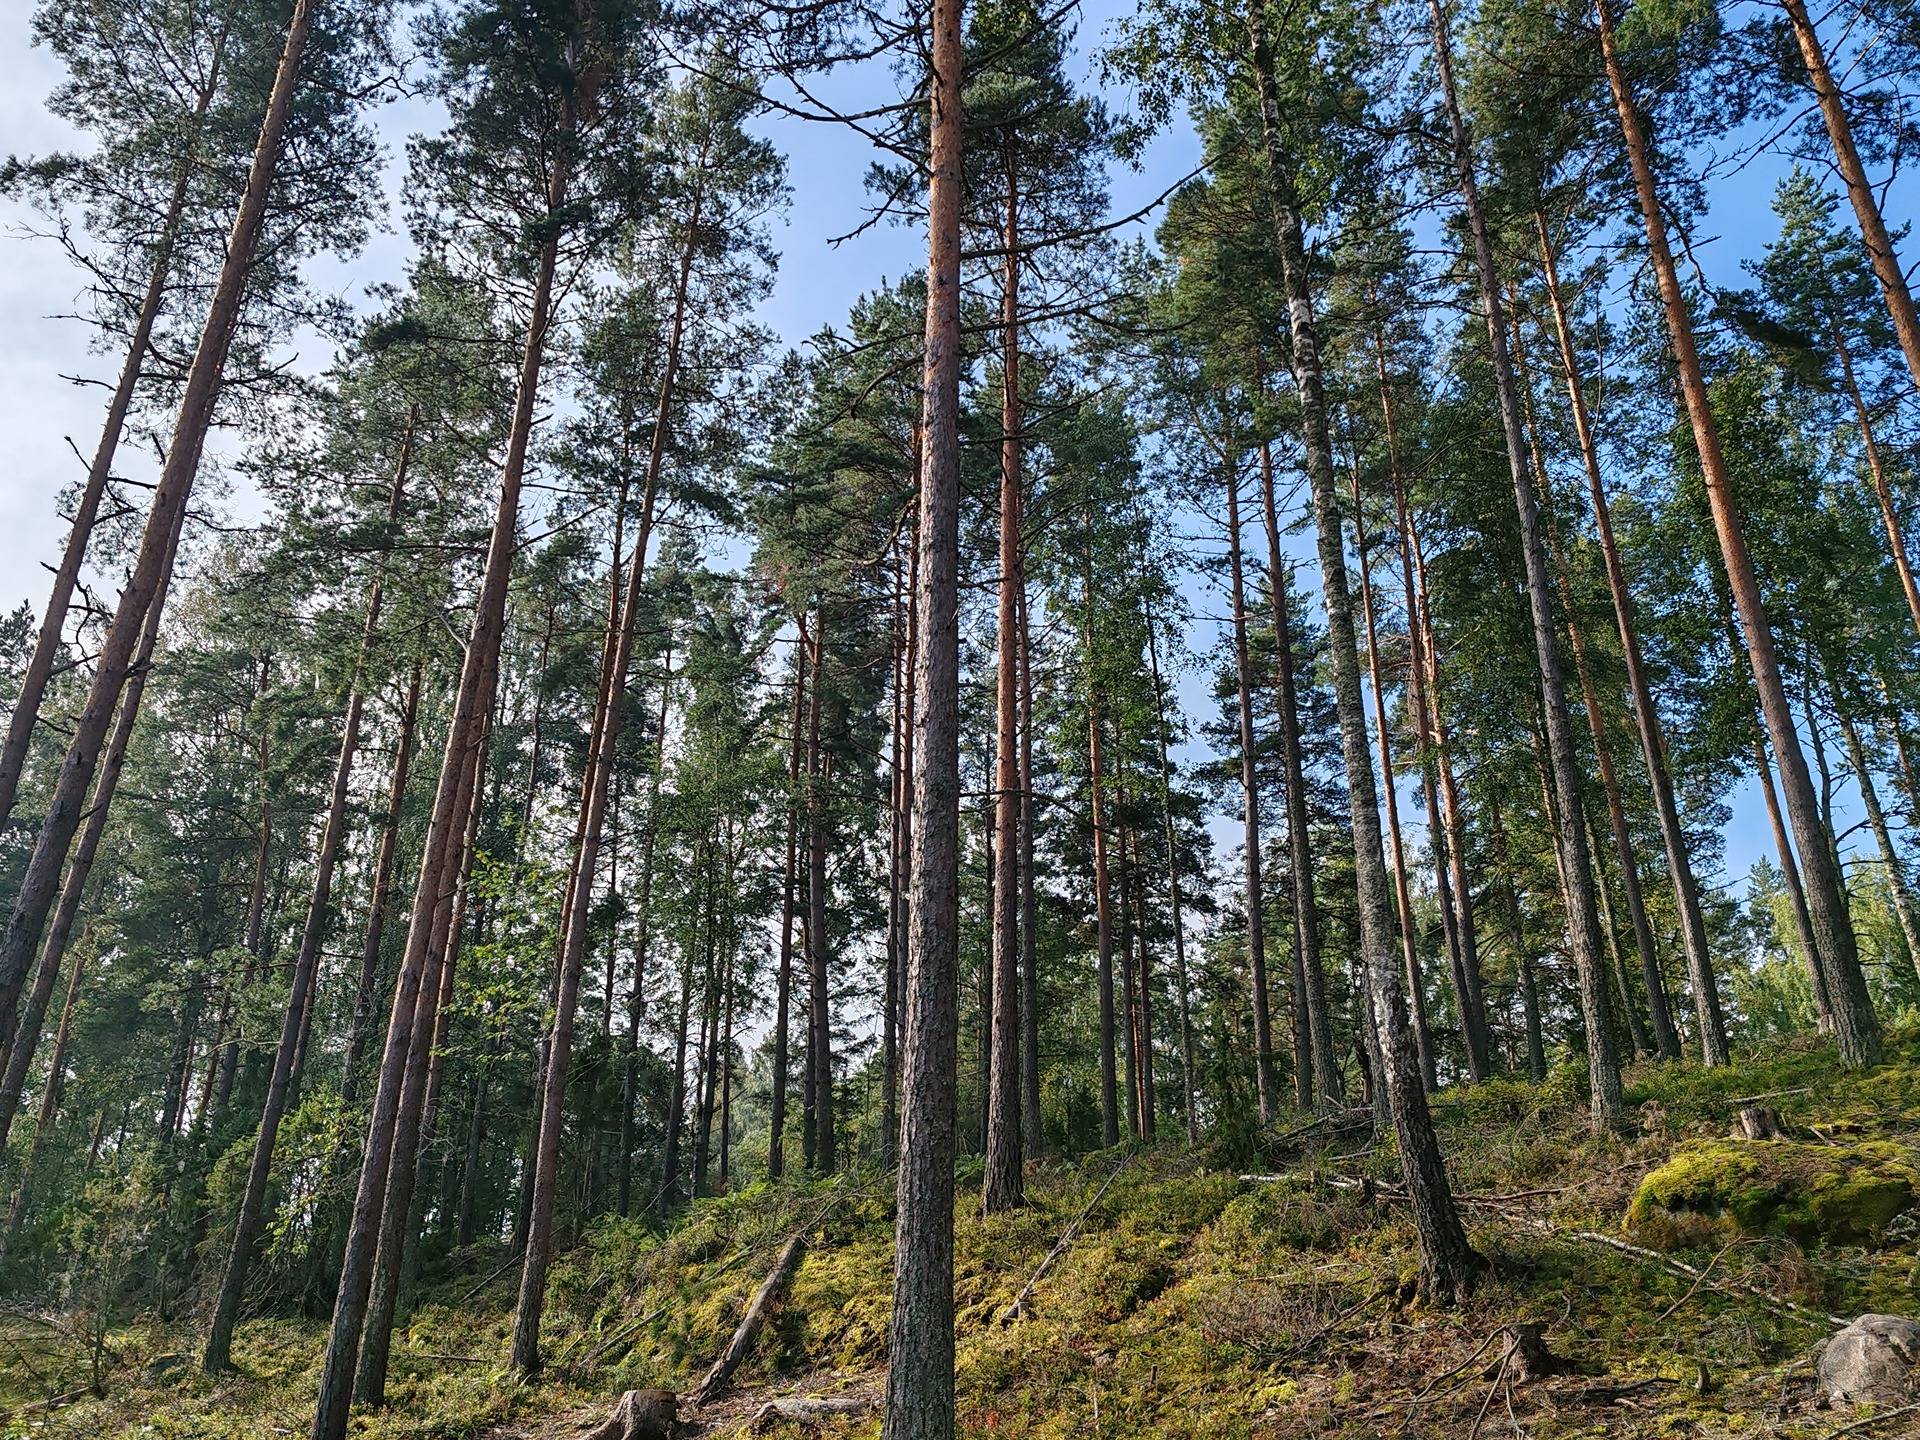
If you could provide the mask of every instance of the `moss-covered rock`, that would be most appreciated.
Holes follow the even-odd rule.
[[[1786,1235],[1805,1245],[1866,1242],[1878,1238],[1895,1217],[1913,1208],[1920,1197],[1920,1170],[1912,1150],[1882,1141],[1830,1147],[1786,1141],[1754,1142],[1727,1140],[1689,1143],[1644,1178],[1625,1215],[1626,1229],[1645,1242],[1664,1248],[1682,1248],[1732,1233]]]

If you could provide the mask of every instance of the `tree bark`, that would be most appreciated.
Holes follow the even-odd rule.
[[[1678,815],[1667,747],[1639,643],[1633,603],[1613,528],[1577,354],[1572,338],[1544,212],[1536,209],[1535,218],[1541,249],[1543,275],[1554,320],[1565,383],[1586,475],[1626,669],[1636,728],[1654,799],[1693,994],[1703,1059],[1709,1065],[1727,1064],[1729,1054],[1725,1024],[1688,843]]]
[[[1039,1025],[1040,994],[1037,952],[1037,909],[1035,891],[1035,796],[1033,780],[1033,698],[1031,668],[1031,636],[1023,566],[1022,584],[1018,596],[1019,691],[1020,885],[1021,1062],[1020,1066],[1023,1156],[1038,1159],[1043,1149],[1040,1074]]]
[[[609,651],[597,744],[590,744],[580,833],[559,953],[557,1003],[543,1080],[529,1229],[518,1296],[510,1362],[521,1377],[535,1376],[540,1368],[539,1337],[551,1251],[551,1229],[561,1128],[579,987],[599,851],[624,710],[625,691],[646,572],[646,561],[670,428],[683,342],[696,235],[700,229],[703,193],[697,180],[690,204],[688,234],[679,257],[659,389],[642,488],[641,513],[627,564],[626,591]],[[706,153],[703,146],[698,162],[704,167]]]
[[[799,796],[807,683],[808,647],[803,623],[795,647],[788,772],[787,831],[773,1033],[771,1116],[768,1168],[769,1178],[777,1180],[784,1175],[784,1134],[786,1125],[793,942],[798,855]]]
[[[1357,462],[1351,471],[1357,565],[1370,685],[1381,764],[1381,776],[1395,886],[1402,931],[1403,959],[1410,978],[1419,972],[1414,950],[1414,918],[1399,820],[1391,737],[1377,638],[1362,495]],[[1478,971],[1477,943],[1470,924],[1457,928],[1455,945],[1450,948],[1453,983],[1469,1076],[1477,1084],[1489,1075],[1488,1046],[1485,1018],[1480,1010],[1478,988],[1468,977]]]
[[[1170,917],[1174,946],[1180,1038],[1183,1117],[1189,1144],[1198,1144],[1197,1077],[1191,1009],[1191,995],[1185,944],[1178,842],[1173,818],[1166,695],[1157,653],[1156,629],[1150,612],[1143,606],[1143,622],[1146,629],[1156,711],[1156,732],[1162,800],[1162,817],[1167,858]]]
[[[1022,834],[1019,720],[1020,593],[1024,587],[1022,510],[1019,273],[1019,187],[1011,144],[1005,154],[1006,199],[1003,238],[1006,249],[1001,280],[1002,382],[995,730],[994,870],[991,955],[993,981],[982,1209],[991,1215],[1023,1204],[1020,1064],[1021,1052],[1019,986]]]
[[[810,1065],[814,1080],[812,1167],[818,1174],[829,1175],[836,1169],[835,1103],[831,1042],[831,1001],[828,947],[825,802],[824,794],[826,762],[821,739],[824,698],[824,614],[816,610],[811,672],[813,683],[809,710],[805,799],[807,822],[807,904],[806,951],[809,972],[808,1033]]]
[[[1842,381],[1854,409],[1877,505],[1880,512],[1888,546],[1916,632],[1920,635],[1920,588],[1916,579],[1869,409],[1861,392],[1852,359],[1841,325],[1836,320],[1830,326],[1830,334],[1841,369]]]
[[[322,946],[331,923],[332,883],[345,835],[347,805],[365,701],[366,671],[379,633],[384,581],[377,567],[368,593],[328,801],[316,858],[313,886],[292,973],[288,1002],[228,1255],[202,1355],[202,1368],[211,1373],[229,1368],[231,1344],[261,1222],[277,1134],[291,1095],[295,1059]],[[390,489],[386,520],[390,532],[399,519],[418,416],[417,404],[410,413]]]
[[[1364,959],[1369,1005],[1382,1060],[1380,1080],[1393,1122],[1417,1236],[1421,1287],[1439,1301],[1464,1297],[1483,1263],[1470,1246],[1458,1215],[1422,1085],[1395,960],[1396,938],[1361,692],[1355,633],[1342,544],[1318,337],[1312,316],[1303,232],[1293,173],[1285,143],[1263,12],[1257,8],[1248,17],[1252,63],[1268,166],[1274,227],[1288,312],[1293,374],[1301,405],[1306,466],[1311,490],[1329,631],[1329,648],[1354,840],[1360,952]]]
[[[457,796],[456,822],[440,881],[441,893],[433,915],[394,1128],[360,1353],[354,1379],[356,1399],[373,1406],[384,1405],[391,1336],[406,1259],[416,1221],[414,1204],[423,1139],[428,1135],[438,1072],[437,1054],[442,1044],[453,980],[468,871],[484,798],[487,747],[492,706],[481,708],[467,768]],[[490,696],[497,679],[497,657],[482,684]]]
[[[900,1151],[896,1199],[895,1278],[889,1327],[884,1440],[952,1440],[954,1429],[953,1240],[958,938],[958,567],[960,316],[960,223],[963,182],[963,0],[932,0],[930,12],[929,250],[922,409],[924,457],[919,497],[920,570],[915,725],[914,820]]]
[[[1263,441],[1260,452],[1262,511],[1268,547],[1269,598],[1273,612],[1276,651],[1275,700],[1279,720],[1287,815],[1290,892],[1294,922],[1293,948],[1297,1054],[1310,1057],[1309,1064],[1297,1064],[1296,1093],[1302,1109],[1312,1105],[1317,1094],[1321,1105],[1330,1108],[1344,1102],[1344,1080],[1335,1059],[1321,953],[1320,920],[1314,886],[1309,814],[1301,742],[1301,721],[1289,611],[1289,572],[1281,557],[1271,445]],[[1180,968],[1184,1002],[1184,956]]]
[[[1916,389],[1920,389],[1920,319],[1885,222],[1864,169],[1841,98],[1840,88],[1830,69],[1804,0],[1782,0],[1801,52],[1834,152],[1836,165],[1857,218],[1862,237]]]
[[[621,1215],[631,1214],[633,1158],[637,1142],[636,1129],[639,1081],[638,1062],[640,1023],[645,1004],[645,986],[652,931],[653,890],[660,823],[660,790],[672,690],[672,642],[669,638],[662,671],[660,705],[653,760],[648,774],[648,808],[636,905],[637,923],[634,945],[634,972],[629,997],[624,1052],[618,1195],[618,1208]]]
[[[0,1147],[4,1147],[23,1094],[27,1077],[71,934],[80,910],[124,766],[157,642],[169,572],[156,596],[163,602],[149,607],[112,734],[92,794],[85,825],[68,867],[54,915],[42,942],[33,985],[12,1043],[4,1047],[4,1074],[0,1081]],[[175,543],[185,515],[176,520]]]
[[[1083,580],[1084,642],[1087,670],[1088,753],[1090,820],[1093,856],[1096,923],[1096,960],[1099,1008],[1100,1084],[1103,1147],[1117,1145],[1120,1135],[1116,1070],[1111,889],[1104,787],[1103,720],[1094,644],[1091,562],[1091,520],[1088,516],[1088,555]]]
[[[1455,91],[1447,17],[1440,0],[1429,0],[1442,97],[1447,113],[1458,184],[1469,225],[1516,508],[1529,612],[1533,631],[1551,771],[1561,820],[1557,835],[1569,881],[1569,948],[1578,980],[1583,1018],[1588,1033],[1590,1110],[1594,1125],[1604,1127],[1617,1123],[1625,1108],[1601,959],[1600,927],[1579,791],[1579,771],[1557,651],[1551,580],[1542,536],[1539,504],[1528,467],[1518,396],[1493,249],[1479,193],[1471,147]]]
[[[1264,1125],[1278,1112],[1278,1090],[1273,1071],[1273,1044],[1265,949],[1260,800],[1256,764],[1242,551],[1237,457],[1229,444],[1222,449],[1227,515],[1233,635],[1238,708],[1239,774],[1243,800],[1244,897],[1259,1118]]]
[[[1874,835],[1885,867],[1891,901],[1911,962],[1920,974],[1920,925],[1916,924],[1914,904],[1901,858],[1893,842],[1872,776],[1872,771],[1856,725],[1845,706],[1837,684],[1830,680],[1834,709],[1848,752],[1869,824]]]
[[[407,1074],[417,1028],[416,1010],[427,995],[437,1001],[437,990],[423,984],[434,921],[464,826],[466,789],[491,705],[504,622],[508,581],[516,548],[518,508],[551,313],[559,239],[550,234],[538,254],[534,289],[495,517],[422,855],[406,943],[396,977],[395,992],[363,1153],[363,1161],[327,1346],[323,1358],[310,1440],[344,1440],[358,1347],[372,1281],[376,1244]],[[558,217],[567,195],[571,120],[563,117],[563,134],[549,177],[547,214]]]
[[[1852,1068],[1875,1062],[1881,1053],[1880,1030],[1860,967],[1855,933],[1785,694],[1772,632],[1745,538],[1744,525],[1732,489],[1695,344],[1690,313],[1669,246],[1644,127],[1617,50],[1608,0],[1593,0],[1603,57],[1634,179],[1680,383],[1699,457],[1716,536],[1739,617],[1763,717],[1780,769],[1781,786],[1800,859],[1817,951],[1825,968],[1842,1062]]]
[[[10,1250],[19,1233],[29,1205],[32,1184],[44,1146],[56,1117],[63,1091],[68,1044],[87,957],[83,950],[75,959],[69,975],[67,988],[41,1097],[33,1138],[22,1162],[4,1233],[0,1238],[0,1257]]]
[[[165,581],[172,569],[181,519],[198,470],[264,224],[316,0],[296,0],[245,184],[205,320],[186,378],[181,405],[131,571],[96,659],[94,675],[57,777],[49,807],[26,866],[0,946],[0,1044],[11,1040],[26,975],[57,897],[58,885],[150,607],[164,602]]]
[[[188,187],[196,169],[200,130],[213,99],[224,63],[228,29],[222,24],[204,86],[195,94],[187,151],[181,157],[159,227],[148,278],[102,428],[50,592],[0,752],[0,828],[10,819],[41,707],[60,650],[65,621],[132,402],[148,357],[153,331],[171,275]]]
[[[1608,815],[1611,838],[1648,1005],[1654,1051],[1661,1059],[1678,1060],[1682,1052],[1670,1009],[1653,932],[1647,913],[1630,829],[1585,632],[1578,613],[1568,559],[1552,514],[1552,489],[1539,437],[1518,306],[1514,304],[1513,358],[1521,397],[1530,459],[1544,505],[1545,528],[1588,729]],[[1637,1031],[1631,995],[1623,984],[1622,997]],[[1603,869],[1595,846],[1595,869]],[[1617,933],[1609,921],[1609,938]]]
[[[1393,491],[1409,639],[1408,690],[1432,856],[1446,942],[1450,958],[1457,953],[1460,921],[1473,925],[1470,896],[1457,912],[1448,871],[1450,856],[1460,848],[1448,845],[1447,828],[1453,817],[1452,806],[1443,811],[1436,784],[1442,774],[1451,781],[1451,768],[1445,764],[1444,734],[1438,711],[1438,670],[1427,644],[1423,566],[1416,589],[1416,541],[1399,460],[1397,428],[1386,368],[1384,342],[1376,325],[1374,340],[1375,367]],[[1403,960],[1423,1083],[1429,1091],[1437,1088],[1437,1066],[1426,1011],[1415,936],[1410,930],[1402,935]],[[1404,924],[1411,907],[1402,906]]]

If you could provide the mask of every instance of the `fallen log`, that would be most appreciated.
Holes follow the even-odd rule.
[[[759,1433],[781,1422],[805,1425],[817,1425],[836,1420],[857,1417],[871,1413],[879,1408],[877,1398],[865,1397],[789,1398],[768,1401],[754,1416],[749,1425],[750,1432]]]
[[[707,1405],[721,1393],[734,1371],[750,1352],[772,1303],[785,1286],[797,1268],[805,1247],[805,1232],[796,1232],[786,1242],[772,1268],[755,1293],[726,1347],[691,1395],[695,1406]]]

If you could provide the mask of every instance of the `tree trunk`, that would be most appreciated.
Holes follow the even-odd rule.
[[[422,1001],[438,992],[423,982],[434,919],[464,826],[467,783],[491,707],[504,622],[508,580],[517,543],[518,508],[551,311],[559,239],[551,234],[540,251],[498,503],[422,855],[406,943],[399,968],[328,1343],[322,1362],[311,1440],[343,1440],[360,1337],[373,1277],[374,1254],[406,1079]],[[549,177],[548,214],[560,215],[567,193],[571,122],[563,118],[564,134]]]
[[[1841,99],[1840,88],[1831,72],[1804,0],[1782,0],[1794,32],[1835,154],[1835,162],[1858,220],[1863,241],[1916,388],[1920,390],[1920,319],[1873,189],[1866,176]]]
[[[1920,635],[1920,587],[1916,581],[1901,524],[1868,407],[1860,390],[1852,359],[1841,325],[1836,321],[1830,325],[1830,334],[1841,369],[1843,383],[1855,412],[1876,501],[1887,538],[1889,554],[1894,563],[1916,632]]]
[[[1002,392],[995,732],[994,872],[991,955],[993,997],[982,1210],[989,1215],[1023,1203],[1020,1064],[1021,1054],[1019,978],[1022,844],[1019,719],[1020,592],[1024,589],[1019,371],[1019,236],[1018,179],[1010,145],[1004,169],[1007,188],[1003,239],[1007,251],[1002,268]]]
[[[0,754],[0,827],[11,817],[41,707],[60,650],[65,622],[125,425],[147,359],[153,331],[173,267],[187,191],[197,165],[200,129],[214,96],[224,62],[228,31],[222,24],[205,82],[195,97],[187,151],[181,157],[155,242],[148,282],[129,335],[124,360],[109,402],[99,441],[77,502],[69,533],[36,636],[35,646],[22,677]]]
[[[1230,445],[1222,449],[1226,501],[1234,652],[1238,703],[1239,775],[1243,801],[1244,896],[1259,1116],[1262,1125],[1270,1121],[1278,1109],[1278,1091],[1273,1072],[1273,1048],[1265,950],[1260,799],[1255,760],[1255,740],[1251,695],[1252,677],[1249,657],[1242,552],[1237,458]]]
[[[1331,1108],[1344,1101],[1344,1081],[1335,1058],[1321,954],[1319,913],[1313,886],[1313,866],[1289,605],[1289,572],[1281,558],[1271,445],[1263,441],[1260,451],[1262,509],[1268,547],[1269,596],[1273,614],[1276,647],[1275,700],[1279,720],[1287,813],[1290,892],[1294,922],[1293,949],[1297,1055],[1310,1056],[1310,1074],[1296,1073],[1296,1097],[1304,1109],[1313,1104],[1316,1092],[1322,1105]],[[1296,1064],[1297,1072],[1308,1072],[1307,1064]],[[1184,960],[1180,965],[1184,992]]]
[[[1470,144],[1455,92],[1447,18],[1440,0],[1429,0],[1442,96],[1447,112],[1459,187],[1469,223],[1511,479],[1513,483],[1528,605],[1533,631],[1552,777],[1561,820],[1556,839],[1563,853],[1569,881],[1569,948],[1578,980],[1583,1018],[1588,1033],[1590,1109],[1595,1126],[1616,1124],[1624,1110],[1618,1058],[1614,1051],[1607,992],[1601,969],[1600,927],[1579,791],[1579,771],[1557,651],[1549,568],[1541,533],[1541,515],[1529,469],[1495,258],[1478,190]]]
[[[773,1034],[771,1116],[768,1167],[769,1179],[778,1180],[784,1173],[784,1134],[786,1126],[790,1003],[798,853],[798,795],[804,742],[803,727],[806,705],[808,650],[804,623],[795,647],[788,772],[787,832]]]
[[[124,765],[155,650],[169,574],[156,594],[161,603],[149,607],[116,721],[91,798],[85,826],[68,867],[55,911],[41,947],[33,986],[12,1043],[4,1047],[4,1076],[0,1080],[0,1147],[4,1147],[23,1094],[29,1070],[72,931],[82,903]],[[175,542],[184,515],[176,519]]]
[[[1036,806],[1033,779],[1033,701],[1031,667],[1031,638],[1023,567],[1022,583],[1018,594],[1019,698],[1020,888],[1021,1061],[1020,1066],[1023,1155],[1038,1159],[1043,1149],[1040,1076],[1039,1025],[1040,996],[1037,951],[1037,910],[1034,879]]]
[[[821,741],[822,712],[824,707],[824,614],[816,611],[812,670],[813,684],[809,714],[807,781],[806,785],[808,918],[806,932],[809,979],[809,1054],[814,1083],[812,1167],[820,1174],[831,1175],[836,1168],[835,1105],[831,1045],[831,1003],[828,946],[825,803],[824,790],[826,763]]]
[[[653,889],[659,829],[660,792],[672,686],[672,643],[669,639],[661,681],[660,711],[653,760],[648,777],[648,807],[636,907],[638,915],[635,943],[634,973],[629,998],[624,1053],[618,1203],[619,1214],[631,1214],[633,1160],[637,1139],[639,1029],[645,1001],[645,984],[652,928]],[[777,1085],[785,1078],[782,1071],[776,1080]]]
[[[953,1440],[954,1421],[953,1211],[957,1020],[959,736],[958,591],[960,308],[960,229],[963,139],[963,0],[933,0],[930,12],[929,252],[922,403],[924,457],[919,497],[921,568],[918,585],[914,797],[902,1116],[896,1202],[895,1277],[889,1327],[884,1440]]]
[[[1579,618],[1568,560],[1552,515],[1552,490],[1539,437],[1518,307],[1514,304],[1513,356],[1522,402],[1530,458],[1544,506],[1545,527],[1578,683],[1609,820],[1610,834],[1647,999],[1653,1046],[1660,1059],[1677,1060],[1682,1056],[1680,1042],[1672,1019],[1653,932],[1646,911],[1631,834],[1584,629]],[[1632,1009],[1631,993],[1622,985],[1623,1004]],[[1596,872],[1602,869],[1597,845],[1593,847]],[[1617,933],[1608,922],[1609,939]],[[1630,1016],[1636,1030],[1638,1017]]]
[[[1458,1215],[1422,1085],[1395,960],[1396,938],[1361,692],[1355,632],[1342,545],[1318,341],[1312,316],[1303,234],[1294,176],[1285,143],[1262,10],[1249,13],[1252,63],[1269,171],[1273,220],[1288,311],[1293,374],[1301,406],[1306,467],[1310,484],[1329,629],[1329,649],[1354,838],[1359,940],[1382,1064],[1381,1081],[1393,1122],[1417,1237],[1422,1288],[1437,1300],[1455,1300],[1467,1293],[1483,1263],[1469,1244]]]
[[[1916,925],[1914,904],[1901,858],[1894,845],[1886,818],[1879,801],[1870,766],[1856,726],[1845,706],[1838,686],[1830,680],[1834,709],[1848,752],[1869,824],[1874,835],[1885,867],[1891,901],[1912,965],[1920,973],[1920,926]]]
[[[359,740],[368,664],[378,636],[383,599],[383,579],[377,567],[367,598],[360,640],[351,677],[327,810],[316,856],[313,886],[293,970],[287,1006],[231,1244],[202,1355],[202,1367],[209,1373],[229,1368],[232,1334],[245,1288],[263,1210],[277,1135],[291,1092],[295,1057],[322,948],[331,920],[332,883],[345,835],[347,803]],[[410,413],[390,489],[386,520],[389,531],[398,523],[418,415],[417,404]]]
[[[162,604],[177,547],[180,522],[197,473],[264,223],[316,0],[295,0],[279,62],[224,258],[186,377],[180,409],[132,566],[96,660],[94,674],[57,777],[48,810],[27,863],[0,946],[0,1045],[12,1039],[22,987],[56,898],[61,876],[150,608]]]
[[[1096,958],[1099,1007],[1100,1085],[1103,1147],[1117,1145],[1120,1135],[1116,1068],[1111,897],[1104,787],[1103,724],[1094,649],[1093,600],[1090,555],[1083,578],[1085,645],[1087,672],[1088,750],[1091,836],[1093,853],[1096,924]],[[1089,516],[1089,550],[1091,546],[1091,521]]]
[[[1521,998],[1530,1078],[1537,1084],[1545,1080],[1547,1072],[1540,1000],[1534,956],[1526,944],[1519,898],[1513,882],[1513,868],[1500,808],[1497,799],[1490,810],[1490,828],[1495,860],[1503,889],[1509,932]]]
[[[42,1093],[33,1137],[19,1171],[19,1175],[4,1232],[0,1237],[0,1257],[9,1251],[18,1235],[29,1205],[32,1184],[44,1146],[56,1118],[64,1086],[68,1044],[87,956],[84,949],[76,956],[69,975],[67,988]]]
[[[1162,800],[1162,818],[1167,856],[1170,917],[1174,946],[1180,1034],[1183,1117],[1189,1144],[1198,1144],[1199,1130],[1196,1094],[1197,1080],[1180,877],[1179,850],[1173,817],[1165,688],[1158,660],[1156,629],[1150,612],[1143,606],[1143,621],[1148,637],[1148,648],[1156,711],[1156,732]]]
[[[1372,700],[1380,754],[1383,795],[1402,933],[1403,958],[1411,986],[1419,968],[1415,954],[1414,919],[1398,813],[1390,726],[1386,707],[1385,688],[1379,658],[1362,495],[1357,462],[1351,471],[1357,566]],[[1489,1078],[1488,1043],[1484,1014],[1480,1011],[1478,989],[1468,978],[1478,971],[1477,945],[1471,925],[1459,926],[1450,952],[1453,984],[1470,1078],[1477,1084]]]
[[[671,422],[678,368],[681,358],[695,235],[699,232],[703,195],[697,184],[690,202],[689,236],[679,258],[662,370],[642,490],[641,513],[627,564],[626,590],[615,635],[610,636],[597,745],[590,742],[580,834],[559,950],[557,1004],[542,1086],[530,1222],[518,1296],[510,1363],[521,1377],[533,1377],[540,1368],[539,1338],[551,1244],[551,1229],[561,1128],[579,987],[598,857],[624,709],[625,690],[646,571],[646,561]]]
[[[459,826],[442,875],[442,894],[434,914],[392,1144],[362,1345],[355,1376],[355,1398],[368,1405],[384,1406],[392,1327],[417,1218],[414,1206],[420,1158],[437,1098],[439,1063],[451,995],[470,864],[484,802],[485,762],[492,707],[484,708],[458,803]],[[486,682],[490,692],[497,667]]]
[[[1445,737],[1438,711],[1438,667],[1429,651],[1424,605],[1424,567],[1419,574],[1420,587],[1416,589],[1416,540],[1400,467],[1397,429],[1385,362],[1385,346],[1376,326],[1374,349],[1376,373],[1388,453],[1390,481],[1393,489],[1409,639],[1408,697],[1412,718],[1438,896],[1445,939],[1450,958],[1458,953],[1459,920],[1473,925],[1470,897],[1465,895],[1457,913],[1448,870],[1450,855],[1460,847],[1448,845],[1448,828],[1453,818],[1452,806],[1443,810],[1436,785],[1442,773],[1451,781],[1451,769],[1445,762]],[[1437,1066],[1425,1006],[1415,935],[1409,930],[1402,937],[1403,959],[1422,1079],[1429,1092],[1437,1087]],[[1410,907],[1402,906],[1404,924]]]
[[[1544,279],[1554,318],[1563,372],[1586,476],[1626,669],[1636,728],[1654,799],[1693,994],[1703,1059],[1709,1065],[1726,1064],[1729,1056],[1725,1024],[1687,839],[1679,819],[1666,743],[1640,649],[1632,599],[1613,529],[1577,355],[1571,334],[1544,212],[1535,210]]]
[[[1603,57],[1633,174],[1677,370],[1699,457],[1716,535],[1738,613],[1763,717],[1779,767],[1787,812],[1800,858],[1817,952],[1828,973],[1828,985],[1842,1062],[1851,1067],[1873,1063],[1881,1053],[1880,1030],[1860,967],[1857,944],[1837,867],[1817,811],[1814,793],[1782,683],[1774,641],[1733,493],[1693,336],[1691,315],[1670,250],[1643,125],[1618,54],[1608,0],[1593,0]]]

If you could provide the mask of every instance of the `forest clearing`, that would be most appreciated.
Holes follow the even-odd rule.
[[[40,0],[0,35],[0,248],[0,419],[19,451],[0,493],[0,907],[0,1426],[7,1434],[650,1439],[745,1434],[1880,1438],[1920,1434],[1919,587],[1909,549],[1920,460],[1920,327],[1907,272],[1920,38],[1916,0],[1250,0]]]

